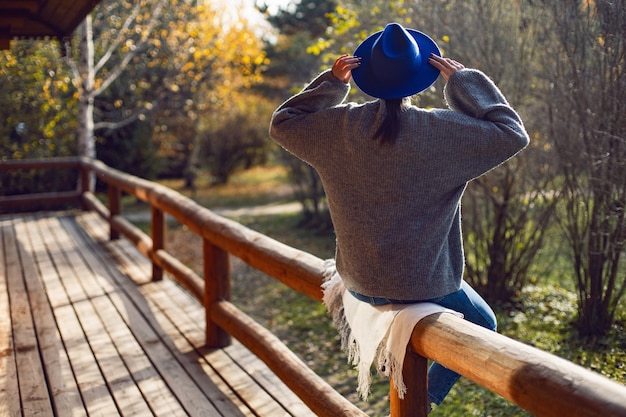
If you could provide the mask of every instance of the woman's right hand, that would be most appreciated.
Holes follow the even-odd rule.
[[[358,57],[347,55],[343,55],[338,58],[333,65],[332,70],[332,74],[338,79],[346,83],[350,82],[351,75],[351,71],[359,66],[361,59]]]

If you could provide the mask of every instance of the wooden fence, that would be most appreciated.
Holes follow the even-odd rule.
[[[80,170],[81,178],[76,192],[60,193],[57,197],[97,212],[110,223],[112,240],[123,235],[135,244],[140,251],[153,262],[153,280],[160,280],[164,271],[168,271],[204,305],[206,313],[206,344],[215,348],[229,344],[231,336],[238,339],[260,358],[319,416],[365,416],[310,369],[273,334],[252,320],[230,302],[229,254],[236,256],[253,267],[279,280],[293,289],[317,300],[322,299],[323,261],[310,254],[288,246],[216,214],[171,189],[115,170],[96,160],[81,158],[58,158],[53,159],[14,161],[0,161],[0,171],[19,169],[72,168]],[[575,364],[467,322],[453,315],[443,314],[426,317],[415,326],[402,372],[408,390],[404,399],[400,400],[391,386],[390,405],[392,417],[421,417],[427,414],[427,358],[434,360],[516,404],[536,416],[626,417],[626,387]],[[203,239],[204,277],[199,276],[166,251],[164,244],[166,214],[173,217]],[[151,208],[151,236],[147,235],[121,216],[121,192],[133,195],[149,204]],[[42,195],[0,197],[0,213],[17,208],[27,207],[32,202],[55,202],[55,192]],[[108,208],[87,187],[91,173],[107,186]]]

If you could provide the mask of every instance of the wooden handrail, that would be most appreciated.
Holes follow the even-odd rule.
[[[231,220],[221,217],[190,199],[164,186],[112,169],[99,161],[82,159],[81,164],[95,172],[98,179],[131,194],[170,215],[193,232],[233,255],[238,257],[253,267],[279,280],[294,289],[321,302],[322,294],[320,286],[324,269],[323,260],[303,251],[288,246]]]
[[[54,168],[52,169],[69,168],[78,168],[80,164],[80,157],[57,157],[55,158],[42,158],[24,159],[0,160],[0,172],[5,171],[11,171],[19,169],[47,169]]]
[[[39,207],[48,207],[57,206],[60,204],[68,205],[77,204],[80,200],[82,190],[79,185],[76,190],[71,191],[53,192],[44,192],[27,195],[0,196],[0,214],[18,209],[22,209],[36,205]],[[63,158],[49,158],[18,160],[8,160],[4,161],[0,160],[0,172],[7,171],[34,169],[79,169],[81,160],[77,157],[65,157]]]
[[[217,345],[227,343],[230,335],[239,339],[270,366],[280,378],[318,414],[330,416],[364,414],[329,387],[270,333],[240,311],[228,301],[230,291],[226,257],[231,254],[300,292],[321,301],[324,264],[319,258],[281,243],[216,214],[168,188],[112,169],[97,160],[81,159],[77,161],[85,177],[90,170],[107,185],[132,194],[151,205],[153,216],[170,215],[204,239],[205,275],[203,279],[170,255],[160,243],[154,244],[159,237],[150,238],[123,218],[117,209],[109,210],[88,191],[82,193],[82,203],[109,221],[112,228],[128,238],[159,268],[169,271],[206,306],[208,326],[219,326],[207,330],[207,342]],[[404,378],[408,391],[403,401],[391,389],[391,416],[426,416],[426,358],[434,360],[507,399],[537,416],[626,417],[626,387],[570,362],[475,325],[449,314],[428,316],[418,323],[413,332],[404,369]],[[0,170],[22,167],[37,168],[40,161],[47,168],[55,165],[47,160],[6,164],[0,160]],[[159,235],[160,219],[152,219]]]
[[[322,297],[321,286],[324,268],[322,260],[302,251],[290,247],[232,221],[218,216],[189,199],[163,186],[112,169],[98,161],[83,159],[80,166],[93,170],[99,180],[105,182],[110,187],[127,192],[150,204],[152,208],[152,225],[156,224],[153,216],[162,216],[165,212],[203,238],[204,281],[161,248],[163,244],[155,245],[155,229],[151,239],[130,224],[118,214],[120,210],[109,211],[89,192],[85,193],[84,204],[97,212],[111,223],[111,227],[125,236],[138,247],[140,251],[160,267],[170,272],[202,302],[207,312],[206,346],[219,347],[229,344],[231,334],[236,337],[256,354],[319,416],[367,416],[363,412],[340,395],[312,371],[276,337],[226,301],[230,295],[230,283],[228,253],[237,256],[247,263],[303,293],[320,301]],[[113,205],[119,203],[118,193],[113,193]],[[157,226],[157,237],[164,232]]]
[[[348,417],[361,417],[367,415],[353,406],[348,406],[340,395],[309,368],[273,334],[261,326],[230,303],[226,301],[219,301],[212,308],[210,312],[212,318],[220,325],[245,345],[279,375],[283,375],[282,379],[318,416],[331,417],[343,416]],[[286,368],[289,372],[284,372]]]
[[[626,417],[626,387],[573,363],[478,326],[472,325],[460,318],[450,314],[439,314],[427,317],[417,324],[413,332],[410,345],[415,352],[438,362],[523,408],[536,416]]]

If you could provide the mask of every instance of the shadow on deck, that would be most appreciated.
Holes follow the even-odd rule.
[[[76,415],[259,416],[305,416],[314,414],[264,363],[237,341],[224,349],[206,349],[205,344],[205,312],[199,302],[172,280],[151,281],[152,265],[127,239],[109,240],[109,226],[94,212],[57,212],[0,217],[0,416],[41,415],[72,416]]]

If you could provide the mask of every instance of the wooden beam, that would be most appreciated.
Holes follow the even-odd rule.
[[[0,196],[0,214],[18,210],[22,211],[29,210],[38,210],[44,208],[62,207],[66,205],[78,205],[80,201],[80,193],[76,191],[69,191],[65,192],[60,192],[40,193],[27,195],[5,196]]]
[[[398,392],[395,386],[392,378],[390,378],[390,417],[426,417],[428,413],[429,399],[428,401],[427,382],[428,360],[414,352],[411,348],[407,348],[405,359],[402,370],[403,380],[406,386],[406,392],[403,399],[399,398]]]
[[[211,311],[214,305],[221,301],[230,301],[230,265],[228,252],[214,245],[206,239],[203,239],[204,286],[204,297],[203,304],[205,308],[206,315],[205,319],[206,331],[206,345],[210,347],[223,347],[228,346],[231,342],[230,334],[216,323],[211,316]]]
[[[56,169],[63,168],[78,168],[80,165],[80,158],[76,157],[58,157],[54,158],[44,158],[22,159],[17,159],[0,161],[0,171],[10,171],[20,169],[47,169],[52,168]]]
[[[0,0],[0,9],[7,10],[26,10],[31,13],[37,13],[39,9],[39,5],[40,1],[38,0],[21,0],[17,1],[13,0]]]
[[[417,352],[455,371],[539,417],[584,417],[626,417],[626,386],[620,384],[566,360],[470,323],[454,315],[445,313],[427,316],[416,325],[411,340],[411,347]]]
[[[324,261],[306,252],[291,247],[233,221],[219,216],[188,198],[162,185],[138,178],[113,169],[99,161],[82,158],[81,164],[95,171],[100,179],[129,193],[169,214],[192,231],[247,263],[253,267],[277,279],[291,288],[321,302],[322,294],[321,286],[324,270]]]
[[[121,214],[121,192],[119,188],[110,185],[107,189],[108,200],[109,210],[109,223],[111,224],[110,231],[110,240],[115,240],[119,238],[119,234],[117,230],[114,229],[112,219],[117,216]]]
[[[7,28],[1,27],[4,25],[0,24],[0,50],[6,50],[10,49],[10,43],[12,39],[12,37],[10,34],[9,30]]]
[[[51,20],[46,20],[37,13],[32,13],[23,9],[17,9],[13,10],[2,10],[3,13],[0,17],[0,27],[8,28],[9,33],[13,36],[20,37],[33,37],[38,38],[59,36],[63,34],[63,28],[56,25],[59,24],[51,16]]]
[[[152,250],[154,253],[165,248],[165,240],[166,226],[164,212],[154,207],[151,207],[151,226],[152,246]],[[160,281],[163,277],[163,269],[156,263],[152,261],[152,281]]]
[[[280,379],[284,381],[303,402],[317,415],[323,417],[367,417],[367,415],[343,397],[302,362],[300,358],[285,346],[276,336],[239,310],[229,302],[222,301],[215,304],[210,311],[211,318],[230,333],[268,365]]]

